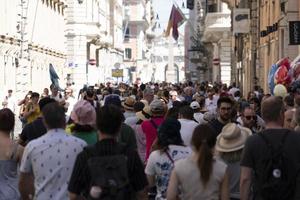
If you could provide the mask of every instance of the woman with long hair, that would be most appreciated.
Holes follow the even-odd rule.
[[[167,118],[161,125],[158,129],[157,139],[156,150],[151,153],[146,166],[145,171],[148,178],[149,186],[151,187],[156,186],[156,195],[155,200],[162,200],[166,199],[167,188],[168,186],[169,180],[172,170],[174,166],[174,162],[178,160],[186,157],[191,154],[192,150],[188,147],[184,146],[184,144],[180,134],[180,129],[181,125],[180,125],[179,121],[173,118]]]
[[[13,113],[9,108],[5,108],[0,110],[0,199],[11,200],[16,200],[21,199],[18,188],[18,164],[20,164],[23,152],[23,147],[18,144],[11,139],[10,134],[14,127],[15,123],[15,118]]]
[[[168,200],[175,200],[179,197],[185,200],[224,200],[228,200],[229,198],[228,184],[227,165],[222,161],[215,159],[213,154],[216,141],[213,135],[213,129],[207,124],[203,124],[196,127],[193,133],[192,139],[193,153],[192,155],[175,163],[174,169],[172,173],[168,188],[167,197]]]

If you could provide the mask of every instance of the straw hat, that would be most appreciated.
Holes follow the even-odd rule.
[[[151,111],[149,106],[145,106],[142,111],[136,113],[136,116],[139,117],[137,118],[142,120],[144,121],[149,120],[151,117]]]
[[[134,109],[134,105],[136,101],[131,97],[127,97],[129,98],[126,98],[125,102],[122,102],[122,106],[126,109],[129,110],[133,110]]]
[[[217,138],[216,146],[216,150],[220,152],[231,152],[239,150],[243,148],[245,143],[247,139],[252,133],[250,129],[243,127],[239,127],[237,124],[233,123],[229,123],[223,127],[222,131],[218,137]]]

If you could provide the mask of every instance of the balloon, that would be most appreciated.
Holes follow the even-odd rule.
[[[278,66],[275,64],[274,63],[271,67],[271,68],[268,75],[268,82],[269,88],[272,94],[273,94],[274,86],[275,88],[274,77],[276,70],[277,72]]]
[[[285,98],[287,95],[287,90],[285,86],[281,84],[277,84],[274,88],[274,96],[279,96],[283,98]]]
[[[292,75],[290,68],[285,66],[286,65],[283,65],[279,66],[279,67],[275,73],[274,78],[275,85],[276,84],[282,84],[286,86],[290,86],[289,85],[291,82],[291,78],[292,80],[291,73]]]

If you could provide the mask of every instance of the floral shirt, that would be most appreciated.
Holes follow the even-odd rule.
[[[158,150],[151,153],[147,163],[147,165],[145,169],[145,173],[150,176],[155,176],[155,180],[157,189],[157,193],[156,200],[162,200],[166,199],[166,194],[170,177],[172,171],[174,166],[174,164],[171,160],[167,155],[166,153],[159,150]],[[169,145],[169,149],[168,152],[171,158],[176,162],[177,160],[185,158],[189,156],[192,152],[192,151],[189,147],[173,145]]]

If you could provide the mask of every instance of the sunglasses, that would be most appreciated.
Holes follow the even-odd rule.
[[[248,120],[252,120],[250,119],[256,120],[257,118],[257,116],[255,115],[253,116],[246,116],[244,117]]]

